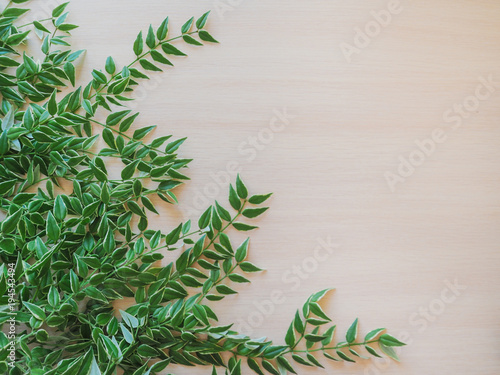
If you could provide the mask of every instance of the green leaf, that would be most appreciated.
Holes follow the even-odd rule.
[[[363,359],[369,359],[369,358],[360,354],[353,349],[351,348],[349,348],[349,352],[355,356]]]
[[[162,44],[162,49],[166,54],[178,56],[186,56],[186,54],[181,51],[171,44],[167,43],[163,43],[165,44]]]
[[[322,342],[322,345],[325,346],[329,345],[332,342],[336,327],[337,326],[331,326],[333,327],[329,327],[324,333],[325,338]]]
[[[386,346],[391,347],[397,347],[406,345],[406,344],[400,341],[391,335],[389,334],[382,334],[379,339],[380,343]]]
[[[307,353],[306,355],[308,360],[315,366],[318,367],[324,368],[321,364],[311,353]]]
[[[279,365],[285,369],[285,370],[290,372],[294,374],[297,374],[293,367],[287,359],[283,356],[279,357],[276,358],[276,359]]]
[[[14,231],[16,228],[23,214],[23,209],[20,209],[8,216],[2,221],[1,226],[2,231],[4,234],[8,234]]]
[[[134,140],[139,140],[143,138],[156,128],[156,125],[152,125],[154,126],[150,126],[135,130],[133,137]]]
[[[13,59],[9,57],[5,56],[0,56],[0,66],[9,67],[16,67],[20,65],[20,63]]]
[[[294,347],[296,340],[295,333],[294,324],[293,321],[290,325],[285,337],[285,343],[290,347]]]
[[[152,25],[150,25],[148,31],[147,37],[146,38],[146,42],[147,46],[151,49],[154,49],[156,45],[156,40],[154,31]]]
[[[38,64],[29,56],[25,54],[27,53],[23,53],[23,59],[24,65],[29,74],[36,74],[38,71]]]
[[[16,245],[14,239],[9,238],[5,238],[0,240],[0,249],[3,250],[9,254],[14,254],[14,253],[16,249]]]
[[[249,239],[248,237],[238,248],[236,251],[235,255],[235,259],[238,263],[243,261],[247,256],[248,251]]]
[[[315,303],[316,302],[311,302],[309,305],[310,311],[317,316],[322,319],[329,321],[331,321],[331,320],[322,309],[319,304]]]
[[[236,184],[236,191],[238,196],[242,199],[246,199],[248,195],[248,191],[246,187],[241,179],[239,174],[237,175]]]
[[[104,345],[106,352],[112,357],[110,358],[118,359],[122,357],[122,354],[119,345],[112,340],[108,337],[103,335],[104,334],[100,334],[101,339]]]
[[[108,74],[112,74],[115,72],[116,68],[116,66],[114,60],[111,56],[109,56],[106,61],[105,65],[105,69]]]
[[[140,356],[148,358],[154,357],[158,356],[158,351],[149,345],[143,344],[137,348],[137,352]]]
[[[115,149],[116,149],[116,145],[114,136],[112,131],[108,128],[104,128],[102,132],[102,137],[105,142],[110,148]]]
[[[304,337],[306,340],[314,343],[323,341],[326,337],[325,335],[307,334]]]
[[[10,8],[6,7],[7,8],[3,10],[2,16],[7,18],[14,17],[18,17],[29,11],[29,9],[14,8]]]
[[[138,56],[142,54],[143,50],[143,43],[142,30],[138,35],[133,45],[133,50],[136,56]]]
[[[92,363],[89,375],[102,375],[102,374],[96,361],[95,357],[92,358]]]
[[[198,46],[202,46],[203,44],[189,35],[186,34],[182,37],[185,42],[189,44]]]
[[[190,30],[194,20],[194,17],[192,17],[187,21],[185,22],[181,28],[182,35],[188,32]]]
[[[7,38],[6,43],[7,44],[11,46],[16,46],[24,42],[30,32],[30,30],[27,30],[27,31],[19,33],[16,33],[11,35]]]
[[[57,220],[62,221],[64,220],[67,214],[67,209],[63,199],[61,195],[58,195],[55,200],[54,209],[54,215]]]
[[[173,66],[173,64],[159,52],[155,50],[152,50],[151,53],[151,57],[152,57],[154,61],[167,65]]]
[[[38,21],[34,21],[33,24],[35,27],[37,29],[43,32],[50,33],[51,33],[48,29],[39,22]]]
[[[253,208],[245,209],[242,213],[242,215],[248,218],[254,218],[262,214],[266,211],[267,211],[269,207],[263,207],[261,208]]]
[[[243,272],[250,273],[254,272],[258,272],[263,271],[262,269],[256,266],[252,263],[248,262],[242,262],[239,266]]]
[[[94,110],[91,103],[88,99],[84,99],[82,103],[82,106],[85,111],[90,115],[93,116],[94,114]]]
[[[142,67],[147,70],[152,71],[156,71],[161,72],[162,70],[149,61],[145,59],[140,59],[139,62]]]
[[[233,225],[233,227],[239,231],[249,231],[258,228],[257,226],[250,225],[243,223],[239,222],[235,222],[231,225]]]
[[[378,353],[377,354],[376,350],[371,347],[367,345],[366,344],[365,348],[370,354],[376,357],[381,358],[383,357]]]
[[[64,66],[64,71],[72,85],[75,86],[76,80],[76,75],[75,68],[73,64],[69,62],[66,62]]]
[[[149,198],[148,198],[144,196],[142,198],[141,196],[141,201],[144,206],[150,211],[156,214],[159,214],[159,212],[158,212]]]
[[[225,285],[217,285],[216,288],[217,292],[223,295],[226,295],[237,294],[237,292],[231,288]]]
[[[298,363],[303,365],[313,367],[313,363],[312,365],[309,361],[302,357],[296,354],[292,354],[292,359]]]
[[[205,13],[196,21],[196,25],[197,29],[201,29],[205,26],[208,19],[208,18],[210,11],[209,11]]]
[[[48,110],[51,116],[53,116],[57,114],[58,109],[58,105],[56,100],[56,96],[57,90],[54,90],[48,102],[47,107]]]
[[[399,361],[399,358],[393,347],[387,346],[382,343],[379,343],[379,348],[380,346],[381,351],[389,357],[397,361]]]
[[[200,30],[199,32],[199,36],[201,40],[213,43],[219,43],[216,39],[211,36],[206,30]]]
[[[354,360],[341,351],[339,350],[336,351],[336,352],[339,357],[344,360],[350,362],[355,362],[355,360]]]
[[[85,293],[85,294],[92,299],[102,302],[105,304],[109,303],[108,302],[107,298],[105,297],[103,293],[96,288],[91,286],[88,287],[84,289]]]
[[[57,18],[57,17],[61,16],[64,11],[69,3],[70,2],[66,2],[54,8],[52,12],[52,16],[53,18]]]
[[[229,190],[229,201],[231,206],[236,210],[240,210],[242,204],[241,201],[233,187],[231,183],[230,185]]]
[[[34,317],[39,320],[43,321],[46,319],[46,315],[43,309],[38,306],[34,304],[29,302],[23,301],[24,306],[28,309],[33,316]]]
[[[112,113],[107,117],[106,121],[106,125],[110,126],[114,126],[118,124],[121,120],[131,112],[131,110],[125,110],[121,111]],[[120,128],[120,131],[127,131],[125,130],[121,130]]]
[[[250,358],[247,358],[247,361],[249,368],[259,375],[264,375],[264,374],[259,365],[257,361],[252,358],[248,357]]]
[[[71,269],[69,273],[70,283],[70,287],[72,292],[74,293],[78,293],[80,290],[80,284],[79,279],[75,272],[72,270]]]
[[[139,325],[139,321],[137,318],[123,310],[119,310],[124,322],[131,328],[137,328]]]
[[[281,375],[271,362],[267,361],[268,360],[263,360],[262,362],[262,366],[270,373],[274,375]]]
[[[121,323],[119,323],[120,328],[124,338],[127,343],[131,344],[134,342],[134,338],[132,333]]]
[[[169,18],[167,17],[161,24],[157,30],[157,36],[158,40],[162,41],[163,40],[167,37],[168,31],[168,26]]]
[[[131,126],[140,113],[139,114],[138,112],[133,115],[129,117],[122,121],[119,127],[119,130],[122,132],[126,132]]]
[[[71,24],[67,24],[67,23],[59,26],[59,30],[63,31],[68,32],[75,29],[79,27],[78,25]]]
[[[110,253],[115,250],[116,244],[114,237],[113,231],[110,228],[107,233],[104,239],[103,244],[103,248],[106,253]]]
[[[381,328],[370,331],[367,335],[366,334],[364,341],[366,342],[371,340],[377,337],[378,335],[384,331],[385,331],[385,328]]]
[[[93,79],[94,78],[98,83],[102,84],[106,84],[107,82],[107,78],[105,74],[104,73],[94,69],[92,72]]]
[[[273,193],[268,193],[270,194],[260,195],[253,195],[253,196],[249,198],[248,202],[252,204],[260,204],[264,202],[270,197],[271,197]]]
[[[352,343],[356,340],[358,333],[358,319],[356,319],[352,324],[347,331],[346,336],[346,340],[348,343]]]
[[[294,318],[294,322],[293,323],[295,328],[299,334],[303,334],[305,330],[305,327],[303,322],[301,318],[298,310],[297,310]]]
[[[47,224],[46,222],[47,227],[46,232],[47,230],[47,235],[51,240],[55,242],[56,241],[60,238],[60,229],[58,224],[52,213],[52,212],[49,211],[47,217]]]
[[[337,362],[340,361],[339,359],[333,356],[326,352],[323,352],[323,355],[327,358],[329,359]]]
[[[229,222],[230,220],[231,222],[231,216],[229,212],[216,201],[216,210],[220,217],[224,220]]]
[[[208,318],[206,310],[201,306],[196,304],[194,305],[193,306],[193,313],[199,322],[208,326],[210,324]]]
[[[310,300],[313,302],[317,302],[321,300],[329,291],[333,290],[333,288],[328,288],[326,289],[325,289],[315,293],[312,295]]]
[[[166,359],[162,361],[160,361],[155,363],[151,366],[150,371],[151,374],[155,374],[160,372],[162,371],[170,364],[171,360],[170,359]]]

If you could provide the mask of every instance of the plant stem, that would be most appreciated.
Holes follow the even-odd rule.
[[[35,21],[28,23],[18,26],[18,28],[24,27],[34,24]],[[52,18],[48,18],[44,19],[36,21],[37,22],[41,22],[39,23],[44,22],[50,20],[52,20]]]

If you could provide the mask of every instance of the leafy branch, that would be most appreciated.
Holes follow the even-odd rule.
[[[272,194],[251,195],[239,175],[229,187],[228,203],[213,202],[192,224],[190,219],[166,230],[149,229],[150,216],[159,214],[158,201],[177,205],[176,188],[190,179],[185,170],[191,160],[179,158],[177,151],[186,139],[165,135],[150,139],[157,126],[136,127],[138,115],[125,107],[135,86],[151,72],[163,71],[160,66],[173,66],[171,58],[186,56],[177,46],[177,41],[197,46],[217,42],[206,29],[209,12],[196,19],[191,18],[182,25],[180,35],[170,38],[168,17],[156,29],[150,25],[146,33],[139,33],[133,45],[135,60],[119,69],[112,56],[107,59],[103,70],[93,69],[91,82],[78,87],[75,64],[84,51],[70,51],[69,38],[76,25],[68,23],[67,2],[57,6],[49,17],[18,26],[19,20],[30,9],[15,7],[30,0],[11,0],[0,16],[0,117],[0,208],[2,215],[0,226],[0,327],[10,329],[11,317],[15,317],[16,338],[0,332],[0,372],[8,374],[61,375],[112,375],[120,369],[127,375],[157,375],[171,364],[212,366],[212,375],[222,366],[229,375],[241,375],[243,358],[254,372],[275,374],[296,373],[291,362],[306,366],[323,367],[315,356],[319,353],[332,360],[353,361],[364,356],[356,351],[361,349],[373,356],[379,356],[376,347],[391,358],[398,359],[394,348],[404,344],[380,329],[372,331],[358,342],[358,320],[349,329],[345,341],[333,343],[335,327],[318,303],[327,290],[313,294],[297,313],[285,337],[285,345],[276,345],[265,339],[253,339],[232,330],[232,325],[220,326],[216,314],[206,301],[216,302],[237,293],[233,285],[250,282],[249,275],[262,270],[248,259],[249,237],[237,246],[229,237],[233,230],[247,232],[258,228],[249,222],[263,215],[269,209],[264,205]],[[35,33],[39,36],[42,59],[38,61],[23,44]],[[136,302],[123,311],[114,311],[114,301],[129,297]],[[164,251],[179,251],[177,260],[163,264]],[[10,344],[13,339],[15,361],[11,360]],[[100,121],[101,111],[108,114]]]

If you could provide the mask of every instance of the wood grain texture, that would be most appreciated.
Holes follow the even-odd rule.
[[[270,211],[258,221],[261,229],[253,234],[250,258],[268,271],[252,278],[252,285],[240,287],[240,294],[213,305],[223,323],[236,322],[257,338],[264,335],[280,343],[296,309],[313,292],[330,286],[338,289],[323,303],[338,325],[338,340],[355,317],[360,318],[362,332],[385,325],[396,335],[405,335],[409,344],[401,353],[402,362],[364,361],[357,364],[327,364],[327,373],[351,374],[464,375],[492,375],[500,373],[499,276],[500,166],[500,105],[500,2],[492,0],[466,0],[400,1],[401,12],[348,62],[341,50],[342,43],[354,44],[355,28],[364,29],[374,18],[370,12],[388,9],[389,2],[377,0],[244,1],[74,0],[71,4],[71,21],[82,26],[74,32],[74,45],[88,50],[80,71],[84,83],[91,67],[102,66],[108,54],[123,64],[133,60],[131,45],[138,31],[171,16],[174,35],[185,19],[213,9],[209,30],[222,44],[186,49],[190,57],[176,60],[176,67],[156,76],[138,95],[134,108],[141,111],[141,125],[158,124],[157,135],[189,136],[180,154],[194,159],[189,172],[192,182],[180,191],[181,207],[162,207],[162,215],[151,225],[167,230],[178,221],[199,214],[199,209],[215,199],[224,200],[227,193],[226,174],[234,180],[236,166],[253,192],[275,192]],[[391,191],[385,177],[386,172],[397,174],[401,157],[407,160],[413,154],[414,162],[422,163]],[[440,128],[446,139],[420,161],[416,142],[427,140]],[[497,82],[490,95],[476,106],[473,99],[482,76]],[[312,258],[321,238],[339,246],[318,262]],[[471,111],[446,123],[445,114],[465,101]],[[265,304],[275,290],[284,296],[263,315],[255,306]],[[208,369],[172,368],[173,374],[208,374]],[[284,111],[291,116],[284,124],[273,118]],[[447,284],[456,282],[465,287],[454,294]],[[301,367],[300,374],[326,373]],[[258,146],[250,146],[251,136],[258,139]],[[301,279],[296,277],[297,267],[302,268]],[[223,184],[213,182],[216,174]]]

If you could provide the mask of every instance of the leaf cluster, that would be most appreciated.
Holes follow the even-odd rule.
[[[275,345],[267,339],[253,339],[232,330],[232,325],[217,325],[218,317],[207,301],[215,302],[237,293],[235,285],[249,282],[249,274],[262,270],[248,260],[249,238],[237,244],[228,236],[231,230],[246,232],[258,227],[250,222],[269,210],[263,205],[272,194],[251,195],[240,177],[230,186],[227,203],[213,202],[194,223],[190,219],[166,230],[149,229],[149,217],[158,214],[158,202],[177,204],[175,189],[189,179],[185,170],[191,160],[182,158],[176,153],[186,138],[174,139],[170,134],[150,139],[155,125],[137,127],[138,114],[125,107],[134,88],[152,73],[173,65],[172,59],[185,56],[175,41],[200,46],[205,42],[217,43],[205,28],[209,13],[185,21],[178,36],[169,37],[169,19],[138,34],[133,44],[134,61],[122,67],[110,56],[101,69],[92,69],[92,80],[85,85],[78,86],[75,65],[84,51],[72,51],[68,36],[78,26],[68,23],[67,2],[55,8],[50,18],[18,26],[20,18],[30,10],[22,5],[29,0],[12,0],[0,15],[0,116],[0,260],[0,325],[5,328],[14,315],[18,331],[14,338],[0,332],[0,372],[9,374],[62,375],[113,375],[119,368],[129,375],[158,374],[171,364],[206,365],[225,368],[227,374],[240,374],[243,357],[257,374],[295,372],[290,360],[306,366],[322,366],[312,353],[320,350],[329,359],[353,361],[352,356],[361,357],[352,347],[362,346],[372,355],[379,356],[372,345],[377,344],[385,354],[397,358],[392,348],[403,344],[380,330],[370,332],[362,343],[356,343],[357,320],[349,330],[346,340],[331,347],[336,326],[320,331],[321,326],[331,322],[318,303],[326,291],[314,294],[297,314],[286,335],[286,345]],[[34,33],[39,37],[42,61],[20,49]],[[125,297],[135,301],[127,310],[115,311],[112,303]],[[177,250],[180,254],[174,262],[163,261],[165,251]],[[9,359],[11,339],[15,341],[16,362]],[[231,353],[231,358],[226,362],[224,354]]]

